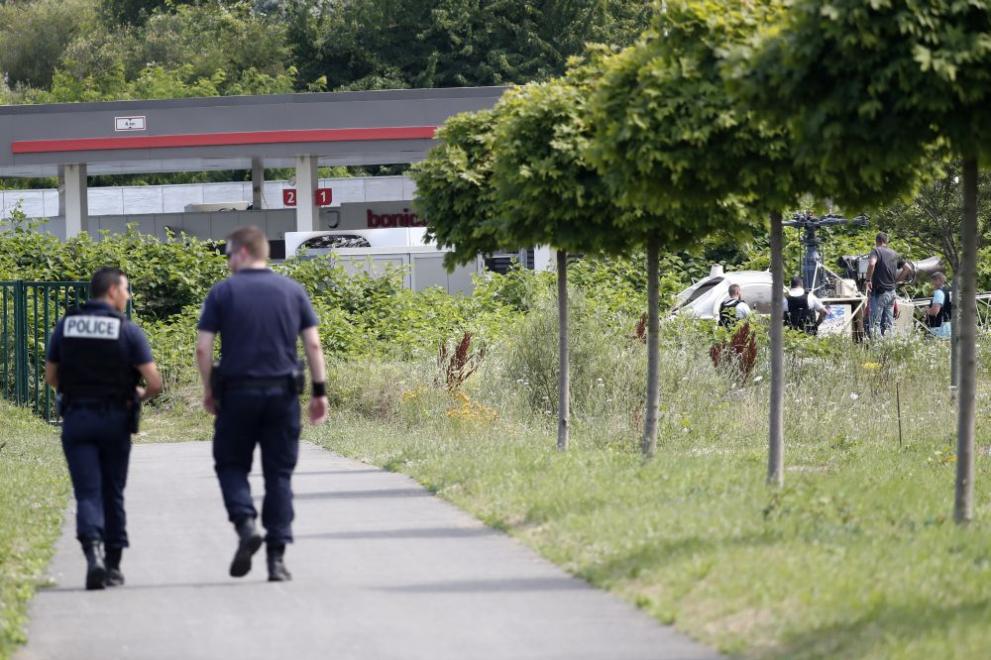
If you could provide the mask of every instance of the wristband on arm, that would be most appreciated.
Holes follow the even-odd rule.
[[[312,382],[312,397],[326,397],[326,382]]]

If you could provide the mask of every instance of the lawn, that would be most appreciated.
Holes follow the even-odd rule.
[[[0,545],[0,658],[8,658],[17,646],[24,643],[27,605],[36,588],[47,582],[45,571],[53,551],[53,544],[59,533],[68,497],[71,489],[56,429],[32,416],[26,411],[0,401]]]
[[[766,380],[740,387],[697,356],[669,361],[657,458],[645,463],[636,452],[636,424],[602,418],[576,420],[573,447],[565,455],[556,451],[553,418],[523,420],[507,399],[507,380],[483,372],[468,397],[452,398],[429,382],[429,368],[351,364],[343,370],[363,371],[361,385],[350,385],[329,425],[308,432],[308,438],[336,452],[404,473],[498,529],[503,529],[570,572],[635,604],[656,618],[726,652],[747,657],[973,658],[991,649],[991,477],[987,455],[986,390],[981,390],[975,522],[963,529],[952,522],[954,413],[945,380],[945,347],[923,345],[896,359],[897,347],[880,356],[847,347],[840,356],[789,360],[786,484],[780,491],[766,487]],[[899,442],[898,403],[904,428]]]

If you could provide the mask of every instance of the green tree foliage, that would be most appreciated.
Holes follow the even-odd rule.
[[[603,173],[619,203],[642,212],[625,231],[646,238],[648,281],[648,392],[643,444],[644,453],[651,456],[655,450],[658,407],[658,250],[680,248],[717,233],[736,240],[763,224],[764,213],[771,213],[772,280],[777,290],[782,290],[780,212],[794,204],[809,182],[789,161],[791,146],[781,130],[764,122],[728,92],[733,66],[728,54],[746,50],[777,18],[783,5],[776,1],[761,3],[717,2],[710,0],[667,1],[652,32],[635,45],[604,61],[602,76],[589,105],[596,132],[589,155]],[[771,335],[772,368],[769,481],[780,484],[782,477],[782,346],[780,325],[774,323]],[[781,317],[781,298],[772,298],[772,316]]]
[[[197,0],[100,0],[100,7],[101,13],[107,22],[113,24],[140,25],[155,13],[177,6],[193,3]]]
[[[990,50],[981,43],[981,23],[987,23],[987,3],[950,0],[920,3],[909,0],[866,2],[862,0],[798,0],[790,10],[780,31],[765,41],[743,71],[741,91],[749,102],[787,125],[796,138],[796,158],[816,169],[821,186],[846,208],[868,206],[908,195],[918,183],[922,162],[935,154],[930,147],[940,134],[951,138],[956,146],[977,145],[974,129],[987,136],[991,122],[965,119],[961,111],[986,107],[991,73],[987,65]]]
[[[734,3],[699,0],[667,3],[667,10],[659,15],[655,28],[641,42],[606,60],[601,80],[589,104],[596,136],[588,155],[602,171],[620,205],[652,211],[659,219],[657,228],[669,242],[690,243],[712,232],[727,232],[744,237],[763,222],[766,212],[791,208],[809,187],[807,178],[791,165],[789,144],[782,132],[739,104],[726,90],[732,74],[728,54],[749,44],[756,34],[768,28],[779,13],[780,3]]]
[[[209,94],[232,94],[501,84],[547,78],[563,73],[568,56],[580,54],[588,41],[627,45],[644,29],[651,13],[650,5],[639,0],[544,0],[540,2],[469,0],[267,0],[27,0],[0,5],[0,68],[8,77],[0,86],[0,100],[13,103],[114,99]]]
[[[629,248],[630,239],[617,230],[622,212],[616,206],[602,178],[585,157],[592,130],[586,119],[585,104],[590,84],[587,76],[577,69],[571,76],[544,83],[532,83],[507,93],[499,103],[500,118],[495,130],[493,178],[500,213],[506,223],[504,231],[522,245],[549,245],[569,252],[616,253]]]
[[[930,178],[910,201],[899,200],[880,208],[875,218],[879,229],[886,231],[894,238],[904,242],[920,257],[929,254],[939,254],[947,268],[954,272],[958,271],[962,249],[960,233],[961,219],[963,215],[961,166],[958,160],[946,165],[938,175]],[[978,210],[979,232],[984,244],[991,228],[991,172],[986,170],[981,173],[978,189]],[[989,284],[986,271],[981,279],[981,287],[986,288]],[[981,260],[987,269],[986,260]]]
[[[361,89],[391,87],[435,87],[519,83],[563,74],[568,57],[582,53],[587,41],[624,45],[631,42],[646,26],[651,10],[642,0],[543,0],[539,2],[470,0],[290,0],[286,8],[295,57],[294,62],[304,80],[314,80],[325,75],[330,89]]]
[[[35,0],[31,2],[0,3],[0,70],[6,78],[6,84],[14,88],[26,86],[41,88],[47,87],[51,82],[54,68],[65,50],[74,40],[92,30],[100,29],[91,0]]]
[[[428,220],[427,236],[441,247],[454,249],[444,259],[448,267],[471,262],[478,254],[492,252],[501,248],[515,248],[521,245],[510,240],[502,230],[502,223],[492,182],[494,128],[497,122],[497,109],[472,113],[463,113],[449,118],[437,133],[438,145],[431,150],[426,159],[412,167],[410,174],[417,185],[417,208]]]
[[[70,0],[86,10],[63,17],[66,25],[76,25],[70,37],[49,51],[37,52],[30,47],[33,43],[45,44],[46,34],[28,43],[14,23],[7,30],[0,19],[0,44],[16,38],[21,40],[0,56],[0,65],[28,59],[37,72],[32,79],[12,77],[8,100],[18,102],[60,102],[250,94],[286,93],[295,90],[297,71],[287,64],[290,54],[286,27],[279,17],[255,12],[248,3],[182,5],[150,14],[141,25],[106,26],[97,20],[90,0]],[[37,0],[24,7],[45,7],[46,0]]]
[[[598,174],[584,157],[590,131],[583,117],[584,103],[588,90],[587,78],[578,70],[568,79],[559,79],[544,83],[534,83],[510,92],[498,103],[499,121],[495,130],[493,179],[505,233],[524,245],[549,244],[559,250],[557,261],[559,324],[559,387],[558,406],[559,424],[558,449],[568,448],[570,419],[570,349],[567,274],[567,252],[572,251],[622,251],[628,241],[617,228],[616,218],[619,214]]]

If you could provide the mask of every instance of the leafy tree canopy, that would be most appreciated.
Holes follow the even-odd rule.
[[[822,185],[847,207],[886,202],[913,190],[921,164],[932,156],[931,144],[942,135],[960,155],[985,151],[991,142],[991,119],[986,110],[991,100],[991,8],[986,0],[872,0],[795,0],[781,29],[764,43],[745,74],[743,90],[751,102],[788,123],[798,146],[797,158],[819,171]]]
[[[444,256],[447,267],[471,262],[480,253],[488,253],[501,248],[515,248],[522,244],[506,244],[492,183],[494,127],[498,119],[497,109],[456,115],[448,119],[437,133],[438,145],[431,150],[426,159],[413,167],[410,173],[417,185],[417,210],[428,218],[427,236],[441,247],[453,247],[454,251]]]
[[[440,87],[520,83],[563,74],[568,57],[583,52],[586,41],[624,45],[631,42],[646,26],[651,12],[649,3],[638,0],[603,0],[579,2],[568,0],[543,0],[536,2],[517,0],[327,0],[289,0],[286,6],[294,52],[294,61],[303,79],[312,80],[325,75],[330,89],[362,89],[380,87]]]
[[[784,133],[741,106],[727,91],[733,49],[745,49],[780,16],[781,2],[750,3],[685,0],[666,3],[667,10],[659,14],[653,31],[637,44],[604,61],[602,74],[588,107],[596,133],[588,154],[604,175],[619,203],[651,213],[640,221],[642,231],[659,231],[674,245],[690,243],[695,237],[716,232],[744,235],[763,222],[766,211],[780,211],[793,206],[798,194],[808,189],[808,182],[790,162],[790,145]]]
[[[178,5],[191,4],[196,0],[100,0],[100,8],[102,14],[108,22],[120,24],[139,25],[157,11],[165,10]]]
[[[875,217],[878,228],[888,232],[893,237],[904,242],[920,257],[936,254],[941,256],[947,269],[956,272],[959,268],[962,249],[960,235],[961,219],[963,215],[961,166],[958,160],[947,164],[924,184],[910,201],[897,201],[881,208]],[[982,242],[986,243],[988,234],[991,230],[991,172],[986,170],[981,173],[978,183],[978,225]],[[980,274],[983,289],[988,284],[988,262],[982,258],[981,263],[986,265]]]
[[[584,112],[590,79],[579,68],[568,77],[544,83],[532,83],[507,93],[500,102],[500,120],[495,130],[493,180],[500,210],[506,222],[505,231],[521,244],[549,244],[559,249],[587,252],[620,252],[629,247],[629,238],[617,229],[617,219],[627,213],[616,206],[602,178],[585,157],[591,130]]]
[[[27,86],[42,88],[50,85],[55,64],[69,45],[82,35],[100,28],[92,0],[36,0],[31,2],[0,3],[0,71],[5,79],[5,84],[12,87]]]

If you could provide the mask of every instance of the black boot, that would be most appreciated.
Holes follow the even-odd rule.
[[[122,557],[123,548],[118,546],[107,546],[106,551],[106,563],[107,575],[105,583],[107,587],[121,586],[126,582],[120,568],[120,564]]]
[[[235,577],[242,577],[248,574],[251,569],[253,554],[257,552],[261,546],[263,539],[256,529],[254,519],[249,517],[239,520],[235,525],[239,540],[235,554],[230,567],[230,576]]]
[[[104,561],[102,545],[100,541],[87,540],[82,542],[82,548],[86,558],[87,566],[86,579],[85,586],[87,590],[104,590],[107,573]]]
[[[289,581],[293,578],[284,563],[285,544],[274,544],[270,543],[267,546],[268,581],[273,582]]]

